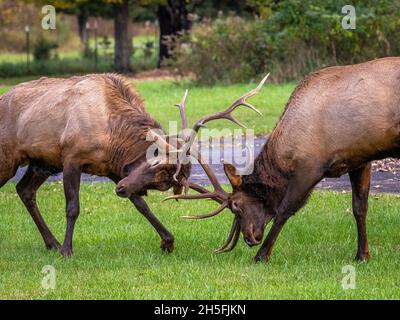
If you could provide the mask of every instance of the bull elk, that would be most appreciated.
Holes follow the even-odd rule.
[[[72,241],[74,226],[79,214],[79,193],[81,173],[108,177],[117,184],[116,191],[119,196],[128,197],[137,209],[153,226],[161,237],[161,249],[169,253],[173,250],[174,238],[153,214],[142,197],[147,194],[148,189],[157,189],[163,191],[173,188],[177,194],[187,182],[190,172],[191,164],[180,165],[177,171],[177,164],[161,162],[150,162],[146,160],[146,150],[155,140],[173,151],[177,151],[168,141],[169,137],[157,135],[156,130],[161,130],[159,123],[152,119],[145,109],[142,99],[121,77],[111,74],[107,74],[59,79],[44,78],[18,85],[0,98],[0,188],[14,176],[19,167],[29,165],[26,173],[16,186],[17,192],[36,224],[48,249],[59,248],[63,256],[72,256]],[[49,176],[61,172],[63,173],[63,182],[66,201],[67,226],[64,243],[61,247],[47,226],[36,204],[36,192]],[[186,126],[186,116],[183,103],[179,105],[181,111],[183,126]]]
[[[193,218],[206,218],[218,214],[225,208],[229,208],[234,214],[234,221],[226,244],[221,247],[217,252],[227,252],[234,248],[242,231],[246,244],[253,246],[261,243],[266,225],[273,220],[272,226],[254,260],[268,261],[277,238],[287,220],[305,204],[315,185],[325,177],[337,177],[348,173],[351,180],[353,213],[356,221],[358,236],[356,260],[365,260],[369,258],[369,254],[366,230],[366,218],[370,185],[371,161],[391,157],[400,158],[400,58],[389,57],[354,65],[330,67],[320,70],[305,77],[293,92],[279,121],[267,140],[261,152],[255,160],[253,172],[249,175],[239,175],[231,164],[224,164],[224,170],[233,188],[233,193],[226,193],[220,185],[210,167],[204,164],[206,172],[215,188],[214,193],[198,187],[199,194],[177,195],[170,197],[177,199],[199,199],[212,198],[222,205],[210,215],[197,216]],[[225,117],[223,113],[207,117],[205,122]]]

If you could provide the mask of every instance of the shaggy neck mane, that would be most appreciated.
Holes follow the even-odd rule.
[[[268,142],[267,142],[260,153],[255,160],[253,173],[242,177],[243,182],[242,187],[243,190],[250,193],[275,208],[281,202],[287,186],[288,179],[287,174],[285,174],[277,164],[273,156],[268,151]]]
[[[106,92],[107,106],[110,111],[109,129],[112,140],[110,143],[110,158],[111,166],[115,172],[121,176],[124,164],[132,163],[145,157],[146,151],[152,143],[151,141],[146,141],[147,132],[151,129],[161,129],[160,124],[152,118],[145,110],[143,102],[139,94],[132,89],[121,77],[113,74],[104,75],[106,86]]]

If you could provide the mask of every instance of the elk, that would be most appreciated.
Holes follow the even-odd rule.
[[[354,65],[328,67],[306,76],[294,90],[277,124],[254,162],[254,171],[248,175],[239,175],[233,165],[224,164],[224,171],[232,186],[233,193],[225,192],[208,165],[203,165],[216,191],[210,192],[206,188],[197,187],[199,194],[177,195],[169,197],[175,199],[213,199],[221,204],[220,208],[207,215],[194,216],[193,218],[207,218],[218,214],[225,208],[229,208],[234,214],[233,225],[227,241],[217,252],[228,252],[234,248],[242,231],[245,241],[249,246],[260,245],[267,224],[273,220],[271,229],[255,257],[255,261],[268,261],[279,234],[288,219],[304,206],[315,185],[325,177],[337,177],[349,173],[352,189],[352,206],[357,228],[357,237],[358,241],[356,259],[361,261],[369,259],[369,253],[366,229],[366,220],[370,183],[371,161],[389,157],[400,158],[400,58],[388,57]],[[206,117],[199,124],[226,117],[230,110]]]
[[[128,198],[142,215],[150,222],[161,237],[161,250],[171,252],[174,247],[174,237],[159,221],[143,199],[149,189],[165,191],[173,187],[175,195],[180,193],[190,174],[191,164],[179,164],[179,171],[176,163],[150,162],[146,160],[146,151],[155,140],[173,153],[180,151],[175,148],[176,144],[169,143],[170,137],[157,135],[156,130],[162,131],[160,124],[151,118],[145,109],[142,99],[121,77],[113,74],[90,75],[65,79],[43,78],[17,85],[7,93],[0,97],[0,188],[14,176],[19,167],[28,165],[26,173],[16,186],[17,192],[33,219],[43,238],[46,248],[51,249],[58,248],[63,256],[71,256],[74,226],[79,214],[79,193],[81,173],[108,177],[117,184],[116,192],[119,196]],[[36,204],[36,192],[49,176],[60,172],[63,172],[63,183],[66,201],[66,212],[67,224],[64,242],[61,246],[47,226]],[[187,122],[183,102],[179,105],[184,128]]]

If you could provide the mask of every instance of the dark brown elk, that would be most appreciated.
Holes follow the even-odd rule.
[[[228,164],[224,165],[225,172],[233,188],[233,193],[228,193],[223,190],[207,165],[207,172],[215,186],[215,192],[209,193],[206,189],[198,187],[199,195],[177,195],[172,198],[211,198],[221,203],[221,208],[228,207],[234,214],[234,221],[227,243],[218,251],[223,252],[233,249],[242,231],[246,244],[253,246],[261,243],[266,225],[272,220],[273,224],[256,257],[256,261],[268,261],[277,238],[287,220],[299,210],[306,202],[315,185],[324,177],[337,177],[348,173],[351,181],[353,210],[358,232],[357,260],[366,260],[369,256],[366,228],[366,219],[370,181],[371,161],[388,157],[400,158],[400,58],[390,57],[354,65],[331,67],[320,70],[305,77],[293,92],[281,117],[255,161],[253,174],[243,176],[238,175],[234,167]],[[208,118],[213,120],[220,117],[214,115]],[[214,213],[222,211],[218,209]]]
[[[119,196],[128,197],[141,214],[152,224],[161,237],[161,249],[168,252],[173,251],[174,237],[159,221],[150,210],[143,198],[149,188],[163,191],[173,188],[177,194],[186,183],[190,173],[190,164],[180,165],[177,173],[177,164],[167,163],[153,163],[146,160],[146,150],[157,140],[172,151],[175,147],[167,142],[169,138],[152,134],[153,141],[146,138],[155,130],[161,130],[160,126],[145,110],[143,102],[138,94],[129,87],[120,76],[107,74],[105,75],[91,75],[66,79],[56,79],[44,78],[18,85],[0,98],[0,188],[14,175],[19,167],[28,165],[27,171],[16,187],[19,195],[37,226],[48,249],[59,248],[63,256],[70,256],[72,252],[72,241],[74,226],[79,214],[79,193],[81,173],[108,177],[118,185],[116,191]],[[67,226],[64,243],[61,247],[43,220],[36,203],[36,192],[49,176],[62,171],[66,203]],[[181,107],[182,120],[185,126],[186,120],[183,100]]]

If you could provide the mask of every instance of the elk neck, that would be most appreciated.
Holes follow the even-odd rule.
[[[110,118],[110,139],[109,150],[110,166],[113,172],[119,176],[123,176],[123,169],[125,164],[145,160],[147,148],[154,142],[146,140],[147,132],[151,129],[161,129],[161,127],[156,121],[146,114],[139,115],[130,113]]]
[[[268,140],[260,153],[255,159],[253,172],[249,175],[243,176],[242,179],[243,183],[242,190],[246,191],[264,202],[269,207],[276,210],[284,197],[287,187],[289,179],[289,174],[287,173],[281,168],[276,160],[276,155],[273,151],[271,140]]]

